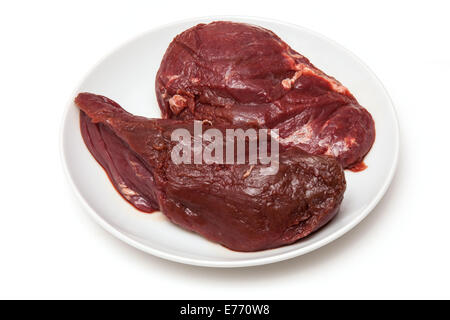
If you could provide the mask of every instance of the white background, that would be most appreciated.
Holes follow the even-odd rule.
[[[79,1],[0,1],[0,131],[2,142],[0,161],[0,298],[142,298],[151,299],[186,298],[257,299],[304,298],[450,298],[450,208],[449,140],[450,120],[450,10],[446,1],[296,1],[193,1]],[[59,152],[59,131],[65,106],[78,82],[98,60],[124,42],[149,29],[166,23],[190,17],[228,14],[268,17],[304,26],[335,40],[352,51],[371,67],[385,85],[396,106],[401,126],[401,146],[398,170],[391,187],[376,209],[360,224],[340,239],[312,253],[287,261],[265,266],[239,269],[210,269],[168,262],[141,252],[121,242],[96,225],[76,201],[63,173]]]

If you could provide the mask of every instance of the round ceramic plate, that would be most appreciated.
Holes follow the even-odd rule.
[[[372,210],[385,193],[393,177],[398,157],[399,141],[398,126],[395,111],[387,92],[377,78],[360,60],[347,50],[334,42],[316,33],[294,25],[265,19],[237,17],[213,17],[192,19],[164,26],[146,33],[125,44],[107,56],[91,70],[76,90],[67,107],[62,126],[62,156],[65,169],[73,188],[81,201],[95,220],[108,231],[132,246],[159,257],[187,264],[216,267],[240,267],[267,264],[299,256],[316,249],[338,238],[357,224]],[[369,110],[375,120],[377,135],[375,143],[365,160],[368,168],[360,173],[346,172],[347,188],[340,212],[331,222],[314,234],[289,246],[252,253],[234,252],[193,233],[184,230],[169,222],[162,213],[145,214],[135,209],[116,192],[104,171],[88,151],[81,137],[79,125],[79,113],[72,100],[78,92],[86,91],[107,96],[116,101],[132,114],[158,118],[160,114],[154,91],[155,76],[166,48],[177,34],[199,23],[207,23],[215,20],[226,20],[244,22],[265,27],[275,32],[293,48],[310,59],[317,67],[336,78],[349,88],[361,104]]]

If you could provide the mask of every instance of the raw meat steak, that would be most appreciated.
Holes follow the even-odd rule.
[[[184,128],[193,133],[193,120],[182,120],[149,119],[132,115],[124,110],[116,103],[106,97],[82,92],[74,101],[81,110],[80,119],[82,136],[92,154],[104,168],[118,191],[130,202],[138,208],[147,211],[159,209],[174,223],[234,250],[243,251],[255,251],[289,244],[310,234],[328,222],[338,211],[346,187],[343,169],[333,157],[311,155],[293,148],[280,149],[278,173],[271,175],[264,174],[265,165],[257,164],[174,164],[171,159],[171,150],[177,142],[171,141],[171,134],[175,129]],[[219,131],[223,132],[225,127],[216,126]]]
[[[156,80],[156,95],[164,118],[191,119],[207,119],[219,123],[270,128],[278,128],[280,132],[280,143],[287,145],[294,145],[310,153],[330,155],[336,157],[345,169],[358,165],[370,149],[375,139],[375,128],[373,118],[357,101],[346,87],[311,64],[308,59],[292,49],[274,33],[261,27],[240,23],[219,21],[208,24],[200,24],[187,30],[175,37],[164,55]]]

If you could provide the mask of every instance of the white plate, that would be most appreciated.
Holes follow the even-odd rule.
[[[375,206],[382,197],[391,182],[397,164],[399,141],[398,126],[395,111],[389,96],[378,79],[360,60],[347,50],[334,42],[316,33],[294,25],[265,19],[237,17],[213,17],[192,19],[164,26],[146,33],[125,44],[107,56],[91,70],[74,93],[86,91],[104,95],[116,101],[131,113],[151,117],[160,117],[154,90],[155,76],[164,52],[174,36],[186,29],[199,23],[217,20],[231,20],[259,25],[272,30],[296,50],[310,59],[318,68],[335,77],[350,89],[362,105],[368,109],[375,120],[377,135],[375,143],[365,160],[369,168],[359,173],[346,172],[347,188],[340,212],[331,222],[314,234],[294,244],[280,248],[251,253],[234,252],[174,225],[167,220],[162,213],[146,214],[136,210],[116,192],[103,170],[86,148],[80,134],[78,110],[71,100],[67,107],[62,126],[62,156],[65,170],[77,195],[92,216],[99,224],[118,238],[139,249],[162,258],[189,264],[216,267],[239,267],[265,264],[292,258],[314,250],[338,238],[360,222]]]

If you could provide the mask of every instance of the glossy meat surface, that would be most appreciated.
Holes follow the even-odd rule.
[[[273,175],[264,174],[265,165],[257,164],[250,169],[250,164],[175,164],[171,161],[170,153],[176,142],[171,141],[171,134],[175,129],[184,128],[193,133],[193,120],[178,120],[151,119],[135,116],[125,111],[116,103],[105,97],[81,92],[74,101],[82,111],[80,115],[81,132],[89,149],[98,162],[103,166],[116,188],[127,200],[138,208],[148,211],[158,208],[174,223],[234,250],[243,251],[256,251],[289,244],[308,235],[328,222],[338,211],[345,189],[345,178],[342,168],[333,157],[311,155],[291,148],[282,148],[280,152],[279,171]],[[223,131],[225,127],[215,126],[218,130]]]
[[[207,119],[216,123],[280,129],[280,142],[285,145],[292,145],[311,153],[335,156],[345,169],[359,164],[370,149],[375,139],[375,127],[372,117],[357,101],[346,87],[311,64],[308,59],[292,49],[276,35],[267,29],[247,24],[219,21],[208,24],[201,24],[191,28],[178,35],[169,46],[163,58],[156,79],[156,95],[164,118],[189,119]]]

